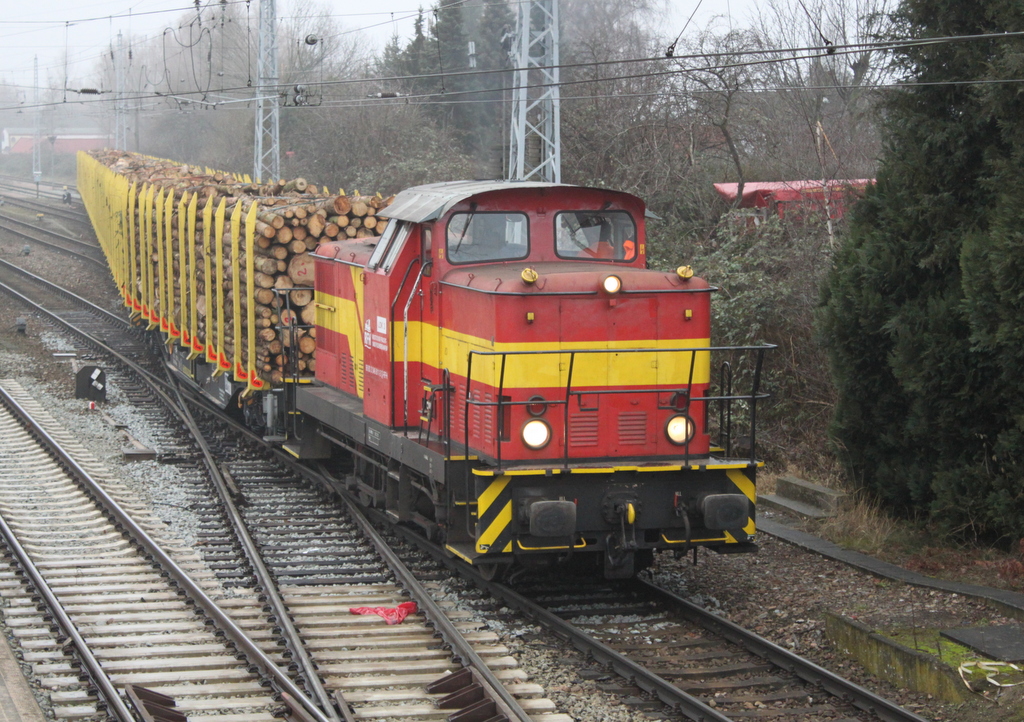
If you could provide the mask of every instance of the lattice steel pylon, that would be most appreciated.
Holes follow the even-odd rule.
[[[127,70],[125,60],[123,36],[119,30],[117,51],[114,57],[115,89],[116,93],[114,110],[115,122],[115,134],[114,147],[121,150],[127,150],[128,142],[128,113],[126,105],[126,76]]]
[[[41,108],[39,98],[39,87],[38,56],[34,56],[33,85],[34,125],[34,129],[32,151],[32,166],[33,180],[37,187],[37,197],[39,194],[39,184],[42,178],[41,163],[41,144],[42,140],[41,127],[42,120],[41,113]]]
[[[510,54],[515,68],[514,78],[508,179],[561,182],[558,0],[529,0],[519,4],[519,17]]]
[[[254,165],[253,178],[255,182],[280,180],[280,150],[278,84],[278,67],[276,33],[276,11],[275,0],[260,0],[259,25],[257,97],[254,154]]]

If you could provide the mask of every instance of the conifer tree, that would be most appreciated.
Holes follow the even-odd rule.
[[[1024,26],[1018,4],[1012,0],[904,0],[896,14],[896,34],[902,38],[986,37],[906,47],[897,52],[897,64],[909,86],[893,92],[886,107],[887,146],[875,187],[857,207],[852,226],[824,289],[821,329],[830,350],[839,397],[833,430],[855,480],[890,506],[930,515],[955,530],[991,538],[1024,536],[1024,418],[1020,411],[1024,393],[1024,322],[1021,281],[1024,262],[1020,231],[1024,194],[1015,189],[1024,156],[1024,109],[1012,79],[1021,77],[1021,39],[995,36]]]

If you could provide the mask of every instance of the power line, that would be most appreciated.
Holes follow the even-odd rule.
[[[965,36],[951,36],[890,42],[852,43],[841,45],[776,48],[766,48],[687,54],[669,59],[658,56],[652,57],[564,64],[557,65],[559,69],[583,69],[642,63],[652,64],[669,62],[680,63],[687,60],[710,60],[750,56],[781,55],[786,57],[771,57],[724,64],[673,68],[668,70],[567,81],[562,81],[561,86],[601,83],[693,73],[717,71],[777,63],[807,61],[835,55],[843,55],[869,51],[891,51],[938,44],[986,39],[1007,39],[1024,37],[1024,31],[1008,33],[994,33]],[[344,86],[369,83],[380,83],[441,78],[441,73],[416,75],[354,78],[322,81],[324,86]],[[512,72],[518,69],[464,71],[442,74],[447,78],[481,76]],[[246,85],[206,90],[205,94],[222,94],[250,90]],[[166,98],[169,94],[154,92],[145,94],[132,94],[138,99]],[[493,88],[450,93],[460,96],[493,92]],[[268,90],[281,91],[291,86],[287,83],[278,83],[268,86]],[[180,91],[172,94],[179,97],[203,94],[199,91]],[[20,105],[0,107],[0,110],[31,107]],[[109,102],[101,98],[94,101],[75,101],[80,103]],[[44,108],[57,103],[43,103]],[[970,84],[982,81],[963,81]],[[886,87],[899,87],[897,83]],[[417,97],[430,97],[429,93]],[[795,55],[802,52],[806,55]]]
[[[185,7],[139,12],[134,13],[130,10],[126,13],[117,13],[93,17],[59,20],[0,20],[0,25],[51,25],[78,24],[106,20],[137,17],[170,13],[190,12],[196,10],[195,4]],[[248,0],[224,0],[223,4],[231,5],[248,4]],[[219,0],[217,4],[222,4]]]

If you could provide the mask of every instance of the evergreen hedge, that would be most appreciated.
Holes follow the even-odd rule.
[[[896,91],[885,105],[887,146],[875,186],[855,209],[850,230],[824,286],[819,329],[828,348],[839,398],[832,431],[854,480],[895,510],[926,516],[949,531],[990,539],[1017,540],[1024,536],[1024,182],[1024,39],[988,37],[905,48],[897,53],[898,67],[909,87]],[[922,39],[1000,33],[1024,30],[1024,13],[1016,0],[904,0],[896,15],[898,36]]]

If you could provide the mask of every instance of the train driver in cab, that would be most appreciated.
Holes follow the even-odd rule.
[[[576,211],[559,213],[556,217],[556,251],[559,256],[568,258],[631,261],[636,257],[636,228],[629,214],[617,211],[599,212]]]

